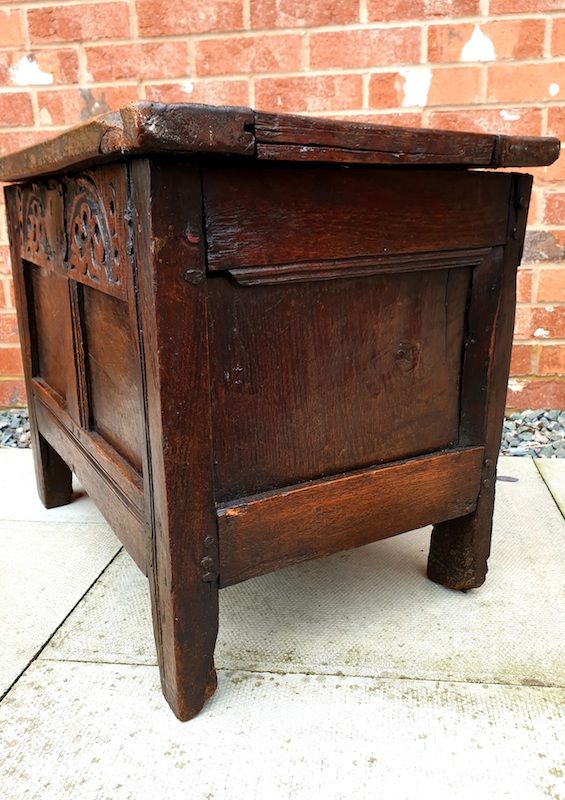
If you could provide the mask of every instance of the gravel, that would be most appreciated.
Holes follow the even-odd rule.
[[[29,417],[27,409],[19,408],[18,409],[0,410],[0,447],[25,448],[29,448],[31,444],[31,436],[29,428]]]
[[[502,455],[521,456],[529,456],[539,458],[565,458],[565,411],[539,409],[535,410],[527,410],[513,413],[506,417],[504,423],[501,451]],[[27,409],[0,410],[0,447],[30,448],[29,418]]]
[[[530,456],[538,458],[565,458],[565,411],[539,409],[535,410],[528,409],[524,411],[512,413],[504,422],[501,450],[502,455],[523,456]]]

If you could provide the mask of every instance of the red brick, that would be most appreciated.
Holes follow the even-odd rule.
[[[547,167],[529,167],[524,170],[533,175],[534,179],[534,187],[540,188],[539,183],[552,183],[565,182],[565,152],[563,149],[560,158],[555,162]]]
[[[548,306],[546,307],[517,307],[516,312],[516,319],[514,335],[516,339],[531,339],[542,341],[560,338],[565,338],[565,306]]]
[[[19,11],[0,10],[0,46],[20,46],[24,44],[24,38],[21,21],[21,16]]]
[[[477,102],[480,98],[481,86],[481,73],[479,67],[455,67],[450,69],[440,68],[432,70],[431,82],[425,105],[429,106],[438,105],[448,105]],[[371,76],[369,88],[370,107],[381,107],[390,108],[403,105],[405,97],[405,89],[406,77],[400,73],[385,73],[375,74]],[[422,69],[420,66],[414,69]]]
[[[517,7],[517,0],[490,0],[489,13],[492,15],[507,13],[527,13],[549,11],[563,11],[563,0],[520,0]]]
[[[492,41],[495,53],[495,60],[540,58],[543,54],[545,20],[501,20],[484,23],[479,26],[481,33]],[[472,23],[433,25],[429,26],[428,43],[428,61],[433,62],[459,62],[462,57],[462,50],[473,35],[476,25]]]
[[[255,80],[256,108],[267,111],[317,111],[361,108],[362,102],[362,80],[360,75],[327,75],[323,76],[313,76],[282,78],[268,78]]]
[[[397,73],[381,73],[375,74],[370,77],[369,90],[369,105],[373,108],[394,108],[402,105],[403,92],[402,87],[404,83],[403,78]]]
[[[9,247],[6,243],[6,245],[0,245],[0,275],[11,275],[11,270],[10,255]]]
[[[41,125],[68,125],[77,124],[92,117],[112,110],[116,110],[123,106],[136,101],[138,97],[138,91],[136,86],[106,86],[104,87],[51,90],[38,92],[39,116]]]
[[[11,92],[4,94],[0,94],[0,125],[5,126],[22,126],[34,124],[33,110],[29,93],[25,92]]]
[[[153,36],[229,31],[243,28],[243,0],[209,0],[205,3],[192,0],[174,0],[164,3],[159,0],[137,0],[136,6],[137,10],[139,32],[143,36]]]
[[[542,375],[565,375],[565,345],[548,345],[540,347],[537,374]]]
[[[78,60],[77,51],[70,49],[55,50],[36,50],[31,53],[25,53],[21,51],[0,51],[0,85],[7,86],[22,85],[23,73],[31,74],[34,83],[25,85],[72,83],[78,82]],[[31,62],[31,70],[24,63],[24,69],[20,69],[25,60]]]
[[[251,28],[275,28],[298,27],[302,28],[321,25],[340,25],[359,21],[359,4],[357,0],[295,0],[251,0]]]
[[[214,80],[210,81],[188,80],[182,83],[170,84],[155,84],[146,86],[146,95],[148,100],[162,102],[191,102],[222,105],[234,105],[244,106],[249,105],[249,94],[247,81],[241,80]]]
[[[23,367],[21,358],[20,347],[0,347],[0,376],[22,377],[23,373]]]
[[[537,64],[489,66],[488,71],[488,100],[496,102],[518,102],[565,101],[565,62],[553,62]],[[554,93],[550,93],[550,87],[554,87]]]
[[[52,135],[49,131],[35,130],[27,130],[10,133],[11,132],[0,132],[0,156],[39,142],[47,138]]]
[[[493,109],[476,107],[468,110],[446,111],[433,111],[429,117],[429,126],[454,130],[463,130],[490,133],[494,132],[515,135],[542,135],[542,123],[541,108],[519,108]]]
[[[540,408],[554,408],[558,409],[565,408],[565,381],[561,380],[535,380],[521,381],[517,381],[511,382],[507,396],[507,407],[513,409]],[[521,389],[518,391],[512,388],[516,383]]]
[[[538,220],[539,202],[539,197],[540,193],[538,187],[534,185],[533,189],[532,189],[529,203],[527,219],[527,224],[531,226]],[[522,170],[529,172],[529,168]]]
[[[551,46],[551,52],[553,56],[565,56],[565,18],[561,18],[559,19],[554,19],[553,24]]]
[[[301,67],[302,36],[292,35],[240,37],[213,39],[196,42],[196,73],[202,75],[213,75],[261,72],[298,71]]]
[[[527,303],[532,301],[532,291],[533,275],[532,271],[528,269],[520,268],[517,274],[517,302],[522,303]]]
[[[550,107],[548,110],[548,134],[560,138],[563,142],[565,139],[565,106],[559,107]]]
[[[565,225],[565,192],[559,192],[557,193],[547,193],[545,199],[545,206],[543,220],[546,224],[553,225]]]
[[[542,268],[539,277],[536,300],[539,302],[565,302],[565,262],[562,267],[554,268]]]
[[[26,405],[26,394],[24,381],[20,379],[8,379],[6,380],[0,380],[0,408],[7,408]]]
[[[368,0],[368,15],[369,21],[391,21],[409,19],[427,20],[436,17],[474,16],[480,13],[480,0]]]
[[[310,66],[314,69],[321,69],[329,67],[340,67],[357,68],[418,63],[420,59],[421,39],[421,29],[416,27],[409,28],[396,28],[315,33],[310,35]]]
[[[428,97],[428,105],[440,105],[467,104],[479,102],[481,93],[481,72],[480,67],[456,67],[452,69],[435,68],[432,73],[432,81]]]
[[[28,26],[32,43],[54,42],[85,41],[115,38],[125,38],[130,36],[128,3],[117,2],[115,3],[98,3],[75,5],[62,5],[28,10]]]
[[[157,43],[117,45],[89,47],[85,48],[89,80],[100,82],[128,79],[146,80],[151,79],[180,78],[187,74],[188,62],[187,43],[178,41],[166,41]]]
[[[512,348],[512,353],[510,369],[510,375],[527,375],[532,373],[532,364],[533,346],[529,345],[514,345]]]
[[[0,343],[18,343],[19,339],[17,320],[16,313],[14,312],[9,312],[5,313],[0,313]]]
[[[4,277],[1,282],[3,289],[3,297],[0,306],[6,309],[11,309],[15,307],[15,300],[14,293],[13,280],[9,277]]]

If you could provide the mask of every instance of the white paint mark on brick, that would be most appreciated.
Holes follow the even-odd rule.
[[[560,90],[560,86],[559,84],[554,82],[549,85],[548,90],[550,96],[554,97],[559,94]]]
[[[193,82],[189,81],[186,81],[182,82],[180,87],[183,92],[188,94],[192,93],[194,89],[194,85]]]
[[[504,109],[500,111],[500,117],[506,121],[516,121],[520,119],[520,114],[514,113],[509,112]]]
[[[539,327],[541,328],[538,328],[534,331],[533,336],[539,338],[545,338],[549,337],[550,333],[550,331],[546,329]]]
[[[399,70],[399,74],[404,80],[402,88],[404,95],[401,105],[404,107],[412,107],[416,106],[421,107],[427,105],[428,96],[432,80],[432,73],[430,67],[409,67]]]
[[[39,120],[42,125],[52,125],[52,118],[47,108],[42,107],[39,111]]]
[[[510,379],[508,382],[508,387],[510,391],[517,392],[522,392],[525,386],[526,382],[516,379]]]
[[[20,86],[29,85],[48,85],[53,84],[54,79],[52,74],[41,69],[33,55],[25,55],[20,58],[16,64],[9,69],[12,83]]]
[[[554,310],[554,306],[552,305],[547,305],[549,306],[545,306],[545,310],[548,312],[553,312]]]
[[[461,61],[470,62],[479,62],[492,61],[496,59],[496,55],[494,45],[491,39],[482,32],[479,25],[475,25],[471,37],[463,47],[461,53]]]

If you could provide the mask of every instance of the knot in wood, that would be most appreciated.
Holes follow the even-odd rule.
[[[202,284],[205,279],[204,272],[192,269],[187,269],[184,273],[183,277],[186,282],[190,285],[195,286]]]

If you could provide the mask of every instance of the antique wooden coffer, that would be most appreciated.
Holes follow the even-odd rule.
[[[516,272],[522,249],[532,177],[492,168],[551,164],[559,154],[559,140],[397,128],[254,112],[250,109],[141,103],[101,118],[0,161],[0,179],[14,183],[5,189],[38,489],[47,508],[71,502],[71,473],[76,474],[150,583],[156,641],[164,694],[179,719],[194,717],[217,685],[213,657],[218,624],[218,590],[253,576],[434,523],[427,575],[444,586],[465,590],[484,582],[491,533],[495,476],[511,350]]]

